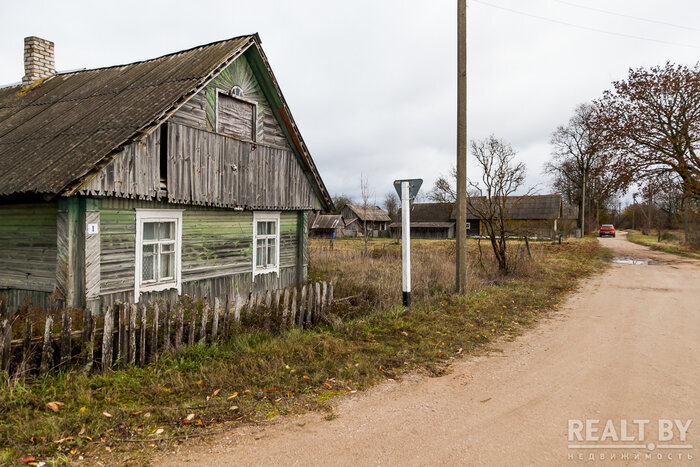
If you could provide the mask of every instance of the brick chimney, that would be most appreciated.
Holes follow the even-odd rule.
[[[34,36],[24,38],[24,59],[25,75],[22,79],[22,85],[26,88],[31,86],[37,81],[51,76],[55,74],[54,43],[50,41]]]

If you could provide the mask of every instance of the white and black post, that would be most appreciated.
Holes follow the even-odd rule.
[[[422,184],[422,179],[407,179],[403,180],[394,180],[394,186],[400,198],[401,202],[402,224],[401,222],[402,242],[402,279],[403,305],[409,308],[411,301],[411,273],[410,250],[410,214],[413,200],[416,196]]]
[[[409,181],[401,181],[402,224],[402,280],[403,302],[403,307],[410,307],[411,301],[411,274],[410,251],[410,204]]]

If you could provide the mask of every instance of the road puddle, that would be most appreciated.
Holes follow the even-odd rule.
[[[636,265],[666,265],[670,263],[666,262],[660,261],[645,258],[619,257],[614,257],[612,260],[613,263],[621,264]]]

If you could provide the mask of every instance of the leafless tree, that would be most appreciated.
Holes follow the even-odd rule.
[[[457,196],[456,191],[457,174],[456,167],[452,166],[449,171],[448,175],[440,175],[435,181],[432,189],[427,195],[427,200],[438,203],[456,203]],[[477,196],[479,192],[473,189],[468,189],[468,196]]]
[[[471,141],[471,149],[475,160],[482,172],[482,179],[479,185],[470,181],[471,186],[482,191],[484,197],[470,202],[470,207],[479,217],[492,246],[498,265],[499,271],[503,274],[508,274],[511,270],[507,255],[507,247],[509,211],[518,204],[523,197],[529,195],[532,190],[521,196],[513,196],[524,184],[526,169],[524,163],[515,161],[516,152],[509,144],[492,135],[483,140]]]
[[[400,201],[396,193],[397,192],[386,192],[384,202],[384,207],[387,211],[390,218],[395,222],[397,221],[398,210],[400,205]]]
[[[348,195],[344,194],[335,194],[332,199],[335,209],[334,213],[339,214],[344,207],[349,204],[353,204],[353,200]]]
[[[361,178],[360,182],[361,186],[361,197],[363,212],[363,231],[364,253],[366,255],[368,250],[369,232],[367,226],[367,222],[368,208],[370,205],[370,199],[373,195],[369,187],[368,180],[366,176],[361,174]]]

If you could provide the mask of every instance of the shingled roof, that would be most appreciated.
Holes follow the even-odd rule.
[[[551,220],[560,218],[562,203],[561,195],[557,194],[551,194],[547,195],[515,196],[508,197],[506,201],[508,209],[508,218],[514,220]],[[485,202],[485,197],[470,197],[467,204],[468,218],[478,218],[477,209],[481,209],[481,205]],[[456,211],[453,209],[451,218],[456,220]]]
[[[258,34],[242,36],[131,64],[54,75],[25,90],[19,85],[0,89],[0,195],[31,193],[50,195],[70,195],[111,161],[126,145],[147,135],[246,50],[256,46],[262,64],[268,71],[269,89],[274,89],[277,110],[281,113],[284,126],[290,134],[303,166],[319,198],[328,210],[332,207],[332,202],[287,106],[261,47]]]
[[[391,219],[387,213],[377,206],[366,206],[353,205],[349,204],[345,206],[350,209],[359,219],[363,221],[386,222],[391,222]]]

